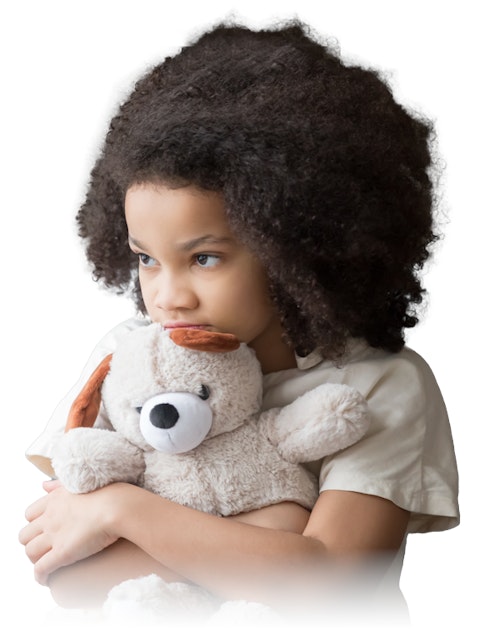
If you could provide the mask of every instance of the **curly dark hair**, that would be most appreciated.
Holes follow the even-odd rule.
[[[418,275],[436,238],[433,216],[434,201],[431,152],[432,123],[398,105],[385,82],[376,71],[345,63],[333,48],[312,37],[305,25],[295,22],[279,27],[256,31],[240,26],[221,24],[149,71],[137,84],[110,124],[103,148],[93,169],[86,198],[76,219],[95,278],[117,291],[132,291],[140,310],[144,310],[137,279],[137,258],[129,251],[124,211],[125,192],[134,183],[159,182],[174,186],[192,185],[223,194],[230,227],[258,256],[267,270],[272,296],[278,308],[289,343],[301,354],[318,347],[326,357],[340,358],[350,337],[363,337],[370,345],[395,352],[404,345],[404,329],[417,323],[416,307],[425,293]]]

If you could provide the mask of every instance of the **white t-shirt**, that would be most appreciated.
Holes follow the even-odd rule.
[[[382,497],[411,512],[408,532],[423,532],[445,530],[459,524],[458,495],[458,476],[451,432],[446,409],[437,383],[429,367],[419,355],[407,348],[395,354],[372,348],[364,343],[354,343],[341,368],[314,352],[305,358],[297,357],[297,368],[272,373],[264,376],[264,409],[284,406],[303,393],[325,382],[343,383],[355,388],[367,399],[372,421],[369,431],[359,442],[337,454],[306,465],[319,476],[320,490],[348,490]],[[134,328],[146,324],[146,320],[130,319],[114,328],[97,346],[86,365],[79,380],[55,410],[44,431],[27,451],[27,458],[48,475],[54,475],[50,462],[54,441],[64,430],[70,406],[101,359],[114,350],[121,337]],[[97,423],[106,426],[106,418],[101,413]]]

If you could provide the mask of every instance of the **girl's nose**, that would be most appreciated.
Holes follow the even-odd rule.
[[[173,311],[179,309],[194,309],[198,304],[198,300],[196,294],[185,277],[183,275],[163,274],[158,279],[158,284],[155,295],[155,306],[165,311]]]

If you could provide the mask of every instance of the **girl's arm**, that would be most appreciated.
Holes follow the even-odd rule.
[[[409,517],[408,513],[387,500],[362,494],[340,491],[327,491],[321,495],[302,534],[269,528],[221,519],[174,504],[135,488],[130,492],[122,487],[123,494],[117,503],[117,511],[111,522],[110,531],[124,537],[173,570],[225,598],[254,600],[271,604],[278,602],[283,598],[292,602],[321,595],[322,590],[326,590],[325,597],[331,596],[332,581],[338,583],[345,571],[351,573],[366,562],[373,573],[373,562],[381,562],[380,570],[385,570],[387,561],[391,560],[403,541]],[[168,536],[162,536],[153,529],[144,529],[139,519],[124,520],[132,505],[138,513],[155,515],[155,523],[169,523]]]
[[[302,534],[273,528],[271,512],[263,513],[259,523],[258,513],[252,514],[254,523],[245,523],[237,519],[224,519],[196,511],[171,502],[135,486],[119,483],[86,495],[71,495],[61,487],[56,489],[30,507],[27,512],[28,524],[20,536],[29,557],[35,564],[35,575],[40,582],[46,583],[51,572],[97,553],[121,538],[133,543],[161,566],[204,587],[225,598],[255,600],[272,604],[277,603],[282,595],[291,602],[320,594],[322,589],[331,590],[332,581],[339,585],[344,570],[365,561],[393,555],[404,539],[409,514],[383,498],[345,491],[326,491],[320,495]]]

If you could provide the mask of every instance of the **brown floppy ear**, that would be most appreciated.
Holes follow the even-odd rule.
[[[236,350],[241,345],[235,335],[224,333],[212,332],[200,329],[179,328],[170,331],[170,338],[178,345],[190,349],[211,352],[227,352]]]
[[[68,417],[65,429],[66,432],[74,428],[81,427],[93,427],[99,411],[101,400],[101,387],[104,380],[109,371],[112,354],[110,354],[105,357],[94,371],[78,396],[72,404]]]

